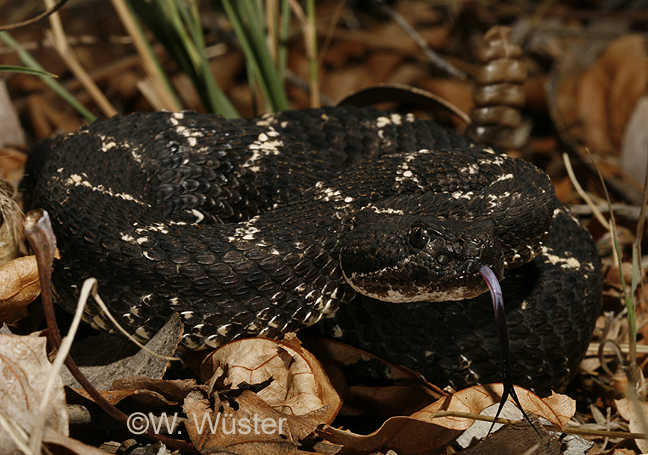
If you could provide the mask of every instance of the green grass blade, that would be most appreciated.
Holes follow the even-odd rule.
[[[254,54],[260,69],[257,74],[263,81],[269,93],[272,104],[274,110],[288,110],[290,107],[283,84],[279,76],[275,62],[272,59],[267,43],[265,31],[263,10],[255,9],[251,0],[239,0],[239,5],[244,16],[249,18],[255,22],[248,30],[251,44],[254,50]]]
[[[222,3],[238,39],[245,56],[248,69],[255,78],[267,102],[272,110],[289,110],[289,102],[276,67],[271,57],[264,32],[266,27],[253,26],[259,23],[263,13],[255,9],[254,4],[249,0],[240,0],[236,3],[237,11],[230,0],[223,0]]]
[[[239,117],[239,114],[217,84],[206,56],[206,47],[200,21],[200,17],[195,0],[190,0],[188,5],[181,0],[131,0],[133,9],[139,17],[155,35],[157,40],[161,42],[181,69],[192,81],[198,93],[204,108],[209,112],[215,112],[229,118]]]
[[[71,94],[59,83],[53,77],[37,74],[38,77],[56,93],[60,96],[86,120],[91,123],[95,121],[96,117],[87,109]],[[46,72],[26,50],[8,33],[4,31],[0,31],[0,39],[8,46],[16,50],[23,64],[36,71],[46,73]]]
[[[287,43],[290,30],[291,8],[288,1],[284,0],[281,5],[281,31],[278,45],[277,60],[276,65],[278,70],[278,74],[281,82],[285,87],[285,81],[287,64],[288,48]]]
[[[26,67],[11,65],[0,65],[0,72],[10,72],[28,74],[40,76],[44,76],[56,78],[57,76],[53,74],[46,71],[42,71],[37,69]]]
[[[190,8],[187,8],[180,0],[176,0],[176,4],[184,23],[191,38],[192,44],[196,51],[194,63],[197,75],[201,78],[204,88],[206,100],[211,108],[210,111],[219,113],[230,118],[239,117],[238,113],[217,84],[213,76],[209,62],[206,56],[206,46],[200,20],[200,15],[197,3],[193,0],[190,3]]]
[[[306,0],[308,27],[307,36],[305,37],[311,50],[309,57],[310,77],[311,107],[320,107],[321,102],[320,97],[320,93],[317,50],[317,39],[315,13],[315,0]]]

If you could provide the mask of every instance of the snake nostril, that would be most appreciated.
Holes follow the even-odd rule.
[[[446,265],[450,262],[451,258],[450,255],[446,254],[440,254],[436,257],[436,261],[441,265]]]

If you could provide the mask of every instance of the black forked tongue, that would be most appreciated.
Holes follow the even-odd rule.
[[[515,391],[511,374],[511,367],[510,354],[503,296],[499,282],[495,274],[489,267],[484,265],[480,268],[479,272],[485,280],[489,289],[492,299],[496,326],[500,350],[503,384],[503,392],[495,418],[489,430],[489,435],[509,396],[511,397],[524,416],[528,423],[538,432],[535,426],[529,419],[522,407]]]

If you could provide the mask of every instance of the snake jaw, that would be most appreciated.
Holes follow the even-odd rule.
[[[500,243],[494,223],[490,220],[472,220],[468,223],[464,221],[428,219],[424,220],[417,216],[380,213],[370,210],[364,210],[357,213],[352,227],[343,240],[340,253],[340,265],[346,281],[356,291],[366,296],[385,301],[398,302],[461,300],[474,297],[489,290],[479,272],[481,266],[489,266],[498,278],[502,279],[504,265]],[[378,231],[375,226],[382,226]]]

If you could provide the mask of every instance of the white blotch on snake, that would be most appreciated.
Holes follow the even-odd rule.
[[[276,118],[274,114],[272,113],[268,113],[263,115],[262,115],[259,120],[254,123],[258,126],[267,127],[268,127],[275,123],[276,122]]]
[[[423,187],[420,182],[416,174],[414,174],[410,168],[409,163],[417,158],[419,154],[427,153],[427,150],[422,150],[417,153],[407,156],[404,160],[398,167],[396,171],[396,175],[395,180],[398,184],[402,184],[404,182],[410,181],[416,184],[419,188]]]
[[[543,245],[542,250],[542,254],[550,263],[554,264],[560,264],[562,268],[568,268],[579,269],[583,266],[576,258],[572,257],[566,258],[562,257],[552,254],[553,250]]]
[[[111,328],[103,316],[101,314],[94,316],[94,317],[91,322],[91,325],[102,330],[107,331]]]
[[[499,165],[497,166],[504,164],[504,160],[500,155],[496,155],[494,159],[488,158],[484,158],[478,159],[478,163],[481,165]]]
[[[399,215],[403,215],[405,214],[403,210],[391,208],[379,208],[372,204],[368,204],[366,207],[374,212],[378,214],[388,214]]]
[[[253,225],[259,220],[260,216],[258,215],[249,220],[247,223],[242,225],[236,229],[233,236],[229,236],[228,239],[231,243],[232,242],[243,239],[244,240],[255,240],[257,233],[261,232],[259,228],[258,228]],[[257,246],[266,246],[261,244],[257,244]]]
[[[324,182],[319,181],[314,185],[317,190],[314,200],[322,200],[325,202],[344,202],[348,204],[353,202],[356,200],[353,198],[348,196],[344,196],[340,190],[335,188],[324,187]],[[345,207],[335,207],[335,209],[342,209]]]
[[[195,312],[193,311],[182,311],[184,312],[180,312],[180,315],[183,320],[186,320],[191,318],[195,316]]]
[[[464,193],[460,191],[457,191],[451,194],[454,199],[459,199],[463,198],[466,199],[470,199],[473,197],[474,193],[473,191],[466,192]]]
[[[466,174],[467,173],[470,175],[474,175],[479,173],[479,167],[476,163],[472,163],[467,166],[462,168],[458,168],[458,173],[462,174]]]
[[[100,134],[97,134],[97,137],[101,140],[102,144],[101,147],[101,151],[105,153],[114,148],[118,147],[117,143],[113,137],[108,138],[104,135]],[[129,145],[127,144],[123,144],[127,147]]]
[[[114,193],[110,188],[106,188],[102,185],[93,186],[89,181],[84,179],[88,177],[84,174],[81,175],[77,174],[73,174],[65,181],[65,185],[68,186],[85,187],[89,188],[93,191],[98,192],[111,197],[116,197],[127,201],[134,202],[139,205],[145,207],[150,207],[150,204],[143,202],[129,194],[121,193]]]
[[[389,116],[391,117],[381,116],[376,119],[376,125],[379,129],[383,128],[388,125],[392,124],[397,125],[401,125],[402,123],[402,118],[399,114],[393,113]]]
[[[198,224],[205,219],[205,216],[199,211],[195,209],[192,209],[191,211],[192,213],[196,218],[195,224]]]
[[[123,233],[121,233],[120,236],[122,240],[126,242],[132,243],[136,240],[131,235]]]
[[[248,146],[248,149],[253,151],[252,156],[245,161],[242,165],[243,168],[248,168],[254,172],[260,172],[261,168],[255,164],[256,161],[270,155],[280,155],[281,153],[280,147],[284,146],[282,139],[277,139],[280,135],[275,129],[269,126],[267,131],[263,133],[260,133],[257,140]]]

